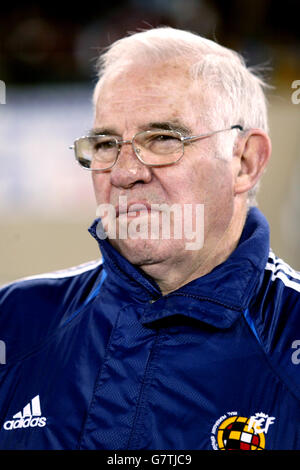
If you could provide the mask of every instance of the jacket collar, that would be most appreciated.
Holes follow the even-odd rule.
[[[88,231],[97,239],[104,261],[104,267],[113,277],[114,282],[119,282],[129,290],[132,295],[145,305],[142,316],[142,321],[146,323],[177,314],[189,316],[221,328],[228,328],[248,306],[260,286],[269,254],[269,229],[268,222],[260,211],[254,207],[249,210],[244,228],[237,247],[225,262],[217,266],[209,273],[190,282],[179,289],[165,296],[162,295],[158,285],[141,270],[133,265],[111,246],[108,240],[99,238],[99,218],[94,222]]]

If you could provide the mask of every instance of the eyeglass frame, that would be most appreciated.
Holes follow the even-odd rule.
[[[75,154],[75,158],[81,168],[90,171],[104,172],[109,170],[115,165],[117,161],[123,144],[131,144],[134,152],[139,161],[144,165],[149,167],[153,167],[170,166],[176,163],[181,160],[184,155],[185,143],[192,142],[199,139],[208,137],[218,133],[235,129],[238,129],[243,132],[244,128],[240,125],[233,125],[231,127],[203,134],[190,136],[184,136],[178,131],[169,131],[175,133],[179,136],[180,140],[183,144],[183,151],[181,156],[174,161],[169,163],[151,164],[144,162],[142,158],[138,153],[135,148],[133,143],[135,138],[140,134],[144,134],[153,132],[152,130],[144,131],[139,132],[134,135],[131,140],[119,140],[116,138],[114,138],[116,143],[117,153],[116,157],[113,163],[109,167],[102,169],[84,167],[79,161],[76,152],[75,144],[81,139],[86,138],[101,137],[105,137],[105,135],[85,136],[79,137],[74,141],[74,145],[70,146],[69,145],[69,149],[74,150]]]

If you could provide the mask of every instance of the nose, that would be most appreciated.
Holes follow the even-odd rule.
[[[134,151],[132,146],[131,141],[126,141],[122,143],[122,145],[118,157],[117,161],[111,170],[110,175],[111,180],[111,184],[117,187],[128,188],[132,187],[136,182],[143,183],[147,183],[151,181],[152,176],[152,172],[151,168],[147,166],[140,162]]]

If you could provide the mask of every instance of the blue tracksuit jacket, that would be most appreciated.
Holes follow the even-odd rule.
[[[103,260],[86,264],[70,270],[28,278],[3,287],[0,292],[0,449],[179,449],[251,449],[300,449],[300,275],[269,250],[269,228],[264,217],[257,208],[251,208],[238,247],[225,262],[206,275],[163,297],[155,282],[121,256],[106,240],[99,241]],[[96,239],[95,222],[90,230]]]

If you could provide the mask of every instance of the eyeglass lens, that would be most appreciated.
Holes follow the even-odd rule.
[[[147,131],[136,134],[132,140],[133,148],[138,158],[144,163],[150,165],[161,165],[173,163],[182,156],[184,148],[179,134],[174,132],[166,131]],[[75,145],[75,151],[78,162],[85,168],[98,169],[105,169],[111,167],[117,158],[122,143],[115,138],[110,136],[91,136],[78,139]]]

